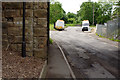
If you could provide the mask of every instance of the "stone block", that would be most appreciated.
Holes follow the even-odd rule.
[[[2,16],[2,22],[6,22],[7,21],[5,17]]]
[[[34,42],[33,46],[35,49],[39,49],[43,48],[43,49],[47,47],[47,37],[34,37]]]
[[[5,49],[6,49],[8,45],[8,41],[6,40],[2,40],[2,48]]]
[[[8,35],[12,35],[21,36],[22,34],[22,29],[20,29],[17,27],[8,27]]]
[[[8,40],[7,34],[2,34],[2,40],[4,41]]]
[[[8,41],[11,43],[18,43],[18,44],[22,43],[22,36],[18,36],[10,35],[8,37]]]
[[[33,51],[29,51],[31,52],[26,52],[26,56],[31,57],[33,56]]]
[[[40,37],[41,36],[42,37],[47,36],[47,29],[45,28],[34,28],[34,36],[36,37]]]
[[[20,14],[20,10],[5,10],[4,15],[6,17],[20,17],[21,15]]]
[[[33,44],[32,43],[30,44],[26,44],[26,51],[33,51]]]
[[[2,18],[4,18],[4,11],[2,11]],[[2,20],[3,22],[3,19]]]
[[[47,45],[45,44],[40,44],[34,43],[33,46],[35,49],[42,49],[46,48]]]
[[[2,29],[2,34],[7,34],[7,32],[8,34],[7,29]]]
[[[43,9],[36,9],[38,10],[34,10],[34,17],[43,18],[47,18],[47,10]]]
[[[14,20],[14,25],[17,26],[21,26],[22,27],[23,26],[22,22],[23,24],[23,18],[21,17],[15,17]]]
[[[33,2],[26,2],[26,9],[33,9]]]
[[[33,36],[31,35],[26,35],[25,38],[26,43],[32,43],[33,41]]]
[[[39,2],[38,5],[39,9],[47,9],[48,7],[47,2]]]
[[[27,17],[25,20],[25,25],[27,26],[31,26],[32,28],[33,24],[33,18],[31,18]]]
[[[22,2],[3,2],[2,5],[3,9],[22,9],[23,7],[23,6]]]
[[[25,17],[33,17],[33,10],[31,9],[26,9],[25,12],[26,10]],[[23,13],[23,10],[21,8],[21,13],[20,13],[22,17]]]
[[[33,20],[35,24],[36,23],[38,22],[38,18],[34,18]]]
[[[43,27],[47,27],[47,19],[40,19],[39,17],[38,21],[38,25],[35,27],[41,27],[39,28]]]
[[[26,26],[25,29],[25,34],[28,35],[33,35],[33,26]]]
[[[34,37],[34,43],[42,44],[46,44],[47,40],[47,37]]]
[[[8,33],[7,24],[3,22],[2,25],[2,34],[7,34]]]
[[[13,51],[17,51],[17,44],[10,44],[9,49],[9,50]]]
[[[14,22],[2,22],[2,29],[6,31],[2,31],[5,32],[6,32],[9,26],[10,27],[15,27],[13,23]]]
[[[35,57],[42,58],[46,58],[47,57],[47,53],[45,49],[34,49],[34,52],[33,53]]]
[[[20,52],[22,51],[22,44],[17,44],[17,51]]]
[[[38,9],[38,2],[34,2],[33,5],[33,9]]]

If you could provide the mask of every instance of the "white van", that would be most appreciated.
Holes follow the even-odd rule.
[[[83,22],[82,20],[82,31],[88,31],[89,29],[89,21],[88,20],[84,20]]]
[[[64,30],[64,21],[62,20],[57,20],[55,24],[55,29],[60,30]]]

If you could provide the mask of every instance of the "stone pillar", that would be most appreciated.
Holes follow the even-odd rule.
[[[26,2],[26,7],[25,24],[25,31],[26,47],[26,55],[29,56],[33,56],[38,57],[45,58],[47,53],[47,6],[48,8],[47,2]],[[3,9],[1,10],[3,11],[2,16],[2,28],[3,32],[2,35],[3,49],[4,49],[8,48],[9,50],[21,53],[22,43],[22,31],[23,27],[22,23],[23,17],[23,3],[19,2],[6,2],[2,4]]]
[[[46,2],[35,2],[34,5],[34,28],[33,26],[34,30],[33,28],[34,36],[34,42],[33,40],[34,44],[34,56],[38,57],[42,57],[42,58],[46,57],[47,49],[47,7],[48,7]]]

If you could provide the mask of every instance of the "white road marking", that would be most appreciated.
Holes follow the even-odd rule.
[[[67,64],[70,71],[71,75],[74,80],[77,80],[74,73],[71,68],[69,63],[68,62],[67,57],[66,59],[65,54],[62,49],[58,44],[59,43],[55,42],[59,48]]]

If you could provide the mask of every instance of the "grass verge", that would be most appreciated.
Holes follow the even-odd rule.
[[[97,27],[95,25],[91,25],[90,27]]]
[[[107,38],[108,39],[112,41],[120,42],[120,40],[118,39],[111,38]],[[100,34],[99,36],[96,32],[96,35],[102,38],[106,38],[107,37],[101,36]]]
[[[50,37],[49,41],[51,45],[53,42],[53,41]]]
[[[49,26],[50,30],[56,30],[54,28],[54,24],[50,24],[50,28]]]
[[[76,24],[65,24],[66,27],[71,26],[76,26]]]

